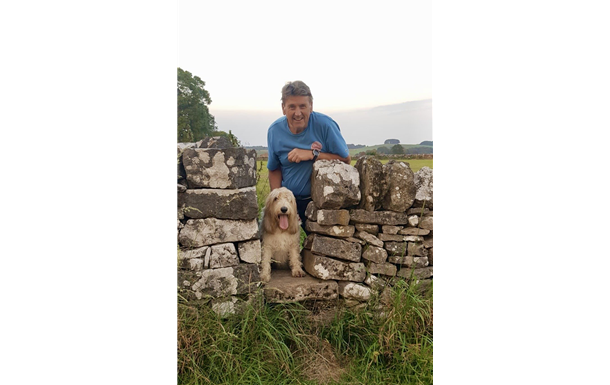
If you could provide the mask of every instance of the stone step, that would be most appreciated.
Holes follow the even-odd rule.
[[[270,281],[265,285],[264,294],[267,301],[271,303],[277,303],[296,302],[308,300],[327,300],[336,299],[338,295],[338,285],[336,281],[318,279],[306,274],[305,277],[292,277],[290,270],[272,270]]]

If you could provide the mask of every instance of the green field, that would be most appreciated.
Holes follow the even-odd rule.
[[[349,155],[353,156],[361,152],[365,152],[369,151],[376,150],[380,147],[386,147],[391,150],[392,144],[379,144],[377,145],[373,145],[355,149],[349,149]],[[417,147],[429,148],[431,153],[433,148],[432,146],[424,146],[417,144],[400,144],[405,150],[410,148]],[[269,152],[266,150],[257,150],[257,156],[263,155]]]

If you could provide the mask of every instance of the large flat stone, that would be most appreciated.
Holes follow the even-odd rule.
[[[303,264],[305,271],[315,277],[325,280],[342,280],[358,282],[362,282],[366,277],[366,269],[364,263],[344,262],[329,257],[317,255],[306,249],[303,249]]]
[[[314,234],[312,238],[312,242],[310,250],[314,253],[327,256],[330,256],[354,262],[360,262],[362,248],[360,244],[346,241],[339,239],[330,237],[322,236],[318,234]]]
[[[178,195],[178,207],[183,210],[184,215],[189,218],[195,219],[199,219],[211,217],[222,219],[233,219],[248,220],[257,218],[258,210],[256,187],[247,187],[240,189],[189,189],[185,192]]]
[[[317,218],[316,222],[321,225],[338,225],[345,226],[349,225],[350,218],[348,210],[336,210],[319,209],[317,212]]]
[[[386,262],[387,258],[388,258],[388,254],[386,250],[380,247],[369,245],[364,250],[362,254],[362,258],[376,263],[381,263]]]
[[[256,218],[248,221],[242,220],[235,220],[211,218],[203,219],[189,219],[179,233],[179,241],[182,246],[186,248],[197,248],[203,246],[221,243],[245,241],[255,239],[258,235],[258,224]]]
[[[252,240],[238,243],[238,253],[240,260],[247,263],[260,264],[261,262],[261,244],[260,240]]]
[[[290,270],[272,270],[270,281],[265,285],[264,294],[268,302],[275,303],[295,302],[309,300],[329,300],[336,299],[338,295],[338,286],[336,281],[332,280],[322,280],[308,275],[298,278],[292,276]]]
[[[347,238],[353,236],[355,231],[355,226],[340,226],[336,225],[332,226],[323,226],[317,223],[306,220],[305,226],[307,231],[330,236],[342,238]]]
[[[248,150],[244,148],[209,149],[193,148],[186,148],[182,153],[182,160],[186,174],[186,178],[189,188],[206,188],[235,189],[252,186],[256,186],[256,169],[255,164],[256,154],[255,150]]]
[[[415,279],[428,279],[433,277],[433,266],[418,268],[402,268],[398,271],[396,275],[402,277],[409,279],[412,277]]]
[[[408,223],[408,216],[405,212],[382,211],[370,211],[359,209],[352,209],[350,212],[350,221],[353,223],[363,223],[383,225],[404,225]]]

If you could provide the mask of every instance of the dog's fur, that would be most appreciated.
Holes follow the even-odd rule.
[[[299,218],[295,198],[292,192],[284,187],[273,189],[266,200],[262,225],[262,262],[261,281],[268,282],[271,276],[271,262],[274,262],[277,267],[285,269],[290,268],[293,277],[303,277],[305,274],[302,269],[302,265],[300,253],[300,231]],[[286,215],[288,220],[288,225],[286,229],[281,229],[280,224],[280,215]],[[281,212],[283,207],[286,213]]]

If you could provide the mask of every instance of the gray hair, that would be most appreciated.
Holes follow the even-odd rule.
[[[309,96],[310,103],[313,104],[313,97],[311,93],[310,89],[303,81],[298,80],[293,82],[288,82],[283,86],[282,91],[282,104],[284,104],[287,98],[291,96]]]

